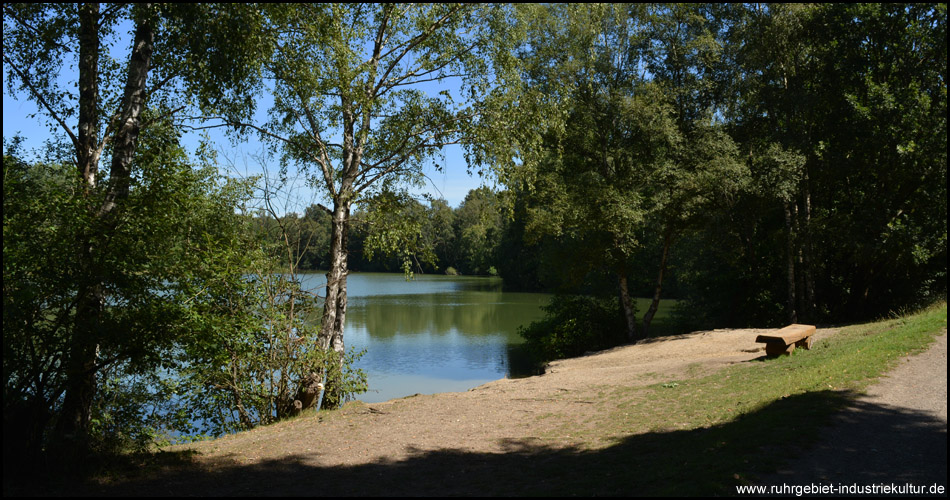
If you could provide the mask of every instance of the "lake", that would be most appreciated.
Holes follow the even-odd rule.
[[[517,328],[543,317],[542,307],[548,303],[550,294],[503,292],[501,278],[431,275],[417,275],[409,282],[403,274],[371,273],[351,273],[347,280],[348,302],[344,340],[346,348],[366,349],[366,353],[357,363],[368,375],[369,392],[356,396],[358,400],[371,403],[417,394],[464,391],[493,380],[530,374],[530,366],[518,349],[524,340],[517,334]],[[305,288],[324,294],[325,274],[302,275],[301,280]]]

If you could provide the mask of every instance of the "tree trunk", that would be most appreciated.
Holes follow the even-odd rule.
[[[658,275],[656,282],[654,295],[650,306],[644,316],[642,332],[644,337],[647,336],[650,324],[658,308],[660,301],[663,280],[667,264],[668,256],[672,238],[672,230],[667,230],[664,239],[664,243]]]
[[[796,299],[795,266],[794,237],[790,202],[785,202],[784,209],[787,237],[787,242],[786,246],[787,254],[787,286],[788,290],[787,305],[788,321],[791,323],[797,323]]]
[[[795,237],[793,242],[794,246],[796,269],[795,277],[796,281],[796,319],[800,319],[804,316],[806,309],[805,303],[806,299],[805,295],[804,262],[803,248],[801,240],[801,218],[797,202],[793,201],[791,205],[792,211],[793,233]]]
[[[79,107],[78,142],[76,146],[76,155],[77,167],[87,190],[96,188],[100,153],[99,144],[99,106],[98,67],[100,39],[98,29],[99,5],[94,3],[80,6],[79,61]]]
[[[116,129],[110,171],[110,185],[100,212],[101,217],[107,217],[114,209],[119,200],[126,199],[129,193],[131,174],[131,164],[136,148],[140,130],[140,117],[145,107],[147,96],[146,82],[151,63],[154,41],[154,31],[151,20],[147,18],[136,27],[133,49],[130,58],[125,88],[120,110],[116,118]]]
[[[336,354],[328,363],[323,401],[321,406],[332,409],[342,404],[344,395],[342,389],[342,366],[345,349],[343,336],[347,303],[347,287],[348,261],[347,238],[350,207],[348,202],[336,202],[334,208],[332,226],[330,257],[330,267],[327,274],[326,294],[321,328],[319,335],[319,343],[324,350],[331,350]]]
[[[811,322],[816,321],[817,307],[815,292],[813,262],[813,253],[810,222],[811,216],[811,198],[809,184],[808,171],[806,167],[803,181],[804,201],[804,219],[803,230],[801,234],[802,244],[804,251],[803,267],[802,272],[804,276],[804,309],[803,314],[808,317],[807,320]]]
[[[618,284],[621,307],[626,321],[628,339],[632,342],[638,340],[638,335],[634,308],[629,294],[627,276],[625,271],[618,274]]]
[[[56,442],[66,446],[83,448],[88,445],[87,439],[91,416],[92,405],[96,394],[100,329],[99,325],[104,303],[100,287],[90,286],[79,291],[80,296],[66,370],[66,389],[60,415],[54,433]]]
[[[325,386],[321,381],[322,377],[316,373],[312,373],[299,381],[297,390],[293,398],[285,412],[277,417],[280,418],[297,415],[304,411],[316,406],[318,396]]]
[[[112,164],[109,184],[103,204],[95,212],[94,226],[88,237],[79,243],[82,254],[83,270],[87,275],[87,283],[79,288],[74,329],[67,361],[66,388],[61,414],[54,433],[57,440],[67,440],[83,447],[87,441],[92,407],[96,395],[99,351],[102,338],[101,323],[104,312],[106,281],[104,270],[96,263],[99,243],[115,230],[116,224],[113,215],[119,201],[127,197],[130,179],[130,167],[140,129],[140,117],[145,105],[147,75],[150,68],[154,41],[154,27],[150,18],[146,16],[136,27],[124,94],[117,116],[118,126],[115,132]],[[79,128],[82,139],[76,146],[78,166],[89,190],[96,188],[96,176],[101,147],[90,147],[96,143],[97,126],[88,122],[98,120],[98,67],[92,66],[98,59],[98,7],[84,6],[80,20],[80,101],[81,116]]]
[[[56,442],[69,441],[68,446],[84,446],[89,425],[92,402],[95,396],[97,363],[97,340],[103,301],[101,294],[102,287],[95,284],[94,279],[79,285],[73,333],[66,360],[66,389],[60,413],[54,432]],[[96,187],[99,155],[98,150],[98,61],[100,40],[98,30],[99,4],[84,4],[80,9],[79,46],[79,109],[78,140],[75,144],[77,168],[83,179],[87,193]],[[94,269],[92,244],[87,238],[77,242],[83,270],[89,272]]]

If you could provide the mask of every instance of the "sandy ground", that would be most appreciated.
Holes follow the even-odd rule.
[[[582,449],[600,446],[564,429],[565,414],[581,428],[599,412],[590,391],[645,385],[708,374],[729,365],[764,356],[764,345],[755,343],[755,336],[772,330],[745,329],[705,331],[648,341],[550,364],[544,375],[522,379],[501,379],[464,392],[412,396],[380,403],[351,403],[338,412],[308,417],[192,445],[201,454],[196,457],[198,467],[188,472],[172,471],[160,480],[130,485],[127,494],[170,495],[185,494],[242,495],[303,495],[340,494],[336,489],[321,490],[319,478],[346,472],[349,481],[345,494],[382,494],[391,483],[395,495],[432,491],[432,474],[464,474],[467,468],[484,468],[479,477],[493,478],[499,462],[528,449]],[[904,362],[840,416],[839,425],[828,429],[824,445],[802,453],[772,477],[762,479],[762,484],[883,479],[855,473],[888,471],[887,480],[946,482],[946,400],[947,346],[945,332],[938,344],[925,353]],[[472,490],[453,490],[448,479],[437,492],[444,495],[473,495]],[[816,342],[836,333],[838,329],[819,329],[815,335]],[[124,495],[122,486],[103,493]],[[518,467],[518,461],[504,462],[503,468]]]
[[[668,380],[702,375],[729,365],[764,356],[764,344],[755,344],[755,336],[772,330],[745,329],[704,331],[666,338],[662,337],[581,357],[552,362],[542,376],[494,381],[464,392],[412,396],[380,403],[351,405],[337,418],[324,418],[317,427],[306,419],[276,428],[263,428],[200,445],[199,449],[207,458],[224,457],[232,439],[253,439],[259,442],[259,452],[239,457],[227,456],[246,464],[279,454],[296,456],[309,465],[329,466],[398,461],[411,456],[452,446],[461,451],[499,453],[510,451],[516,442],[526,444],[538,439],[550,429],[537,417],[569,412],[576,421],[586,421],[586,413],[598,411],[585,397],[595,387],[642,386]],[[293,433],[303,438],[292,444],[272,436],[274,432]],[[582,445],[566,436],[560,436],[563,446]],[[833,333],[837,330],[818,330],[816,340]],[[372,425],[361,425],[371,419]]]

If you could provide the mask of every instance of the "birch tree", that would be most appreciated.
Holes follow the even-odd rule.
[[[267,65],[266,74],[272,84],[274,103],[266,123],[254,123],[223,116],[231,126],[254,128],[281,153],[283,167],[304,170],[327,204],[319,206],[331,216],[330,261],[319,340],[322,347],[344,357],[344,327],[347,305],[347,235],[354,207],[374,195],[422,181],[426,162],[437,157],[444,146],[457,143],[476,149],[479,143],[473,133],[480,118],[479,99],[490,90],[497,67],[491,63],[505,57],[505,10],[501,6],[449,4],[310,4],[274,7],[268,12],[279,37],[273,59]],[[329,377],[322,405],[332,409],[344,401],[339,382]],[[459,93],[450,93],[448,84],[458,85]]]

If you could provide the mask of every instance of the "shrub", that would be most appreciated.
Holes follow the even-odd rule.
[[[547,317],[519,329],[519,334],[524,338],[529,349],[543,360],[550,360],[581,355],[589,351],[600,350],[625,343],[625,329],[619,305],[615,299],[600,298],[577,295],[556,295],[548,306],[544,307]]]

